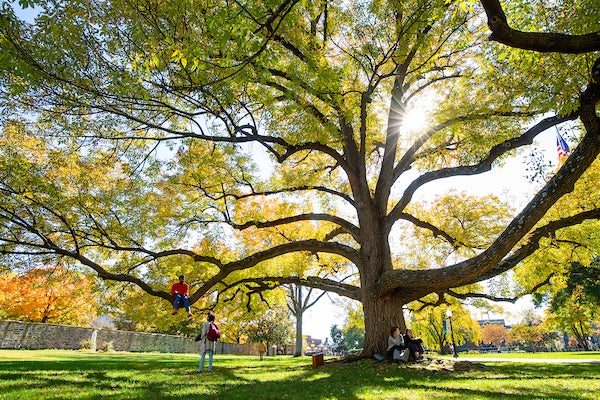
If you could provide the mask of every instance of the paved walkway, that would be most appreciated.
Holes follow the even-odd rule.
[[[452,359],[458,361],[483,362],[515,362],[538,363],[560,363],[564,364],[579,363],[596,364],[600,364],[600,359],[590,359],[580,358],[576,359],[572,358],[507,358],[497,357],[499,358],[465,356],[465,357],[460,356]]]

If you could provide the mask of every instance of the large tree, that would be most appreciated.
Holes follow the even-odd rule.
[[[96,271],[100,278],[136,285],[149,294],[171,300],[165,283],[180,271],[193,278],[192,303],[208,306],[240,281],[250,292],[292,283],[333,292],[360,302],[365,313],[365,354],[384,351],[389,325],[405,326],[402,306],[433,292],[441,303],[460,288],[510,270],[538,250],[542,239],[560,230],[600,216],[594,201],[568,215],[540,224],[551,207],[576,184],[600,152],[600,81],[598,1],[582,0],[574,8],[570,2],[514,1],[505,10],[499,0],[320,1],[78,0],[27,0],[18,3],[35,6],[35,21],[21,20],[12,1],[3,1],[0,19],[0,51],[3,140],[0,179],[0,252],[16,262],[55,257],[71,259]],[[575,121],[577,146],[564,165],[501,230],[480,224],[477,232],[454,214],[432,220],[414,202],[416,193],[442,179],[483,174],[532,143],[537,134],[567,121]],[[395,239],[410,227],[433,235],[447,255],[440,264],[415,264],[405,261]],[[353,279],[324,278],[277,269],[290,252],[316,256],[332,269],[331,277],[351,275]],[[431,108],[428,125],[411,131],[406,120],[413,108]],[[499,222],[492,212],[486,220]]]

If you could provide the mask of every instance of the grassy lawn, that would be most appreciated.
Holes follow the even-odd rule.
[[[527,353],[512,352],[510,353],[477,353],[473,352],[465,353],[459,353],[459,358],[491,358],[514,359],[520,359],[525,358],[533,360],[540,359],[556,359],[560,360],[571,359],[581,360],[600,361],[600,352],[596,351],[590,351],[588,352],[549,352]],[[448,355],[444,358],[452,358],[452,355]]]
[[[600,399],[600,364],[545,364],[506,362],[502,363],[470,363],[444,359],[409,365],[367,360],[345,363],[326,363],[324,367],[311,368],[311,357],[267,357],[261,363],[256,356],[215,355],[214,373],[192,374],[197,368],[199,356],[184,354],[122,353],[98,353],[67,351],[54,351],[0,350],[0,399],[95,399],[99,398],[120,399],[195,399],[204,398],[233,400],[240,399],[441,399]],[[570,352],[570,358],[580,356]]]

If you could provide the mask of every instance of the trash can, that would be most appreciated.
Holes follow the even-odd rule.
[[[323,353],[317,353],[312,356],[312,368],[324,365],[324,360]]]

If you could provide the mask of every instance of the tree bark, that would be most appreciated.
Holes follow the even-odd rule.
[[[294,357],[297,357],[302,355],[303,340],[302,335],[303,325],[303,317],[302,298],[302,286],[293,286],[291,290],[296,290],[296,298],[294,304],[297,305],[295,313],[296,319],[296,343]]]
[[[303,342],[302,333],[302,312],[300,312],[300,314],[296,316],[296,343],[294,357],[297,357],[302,355]]]
[[[366,295],[363,301],[363,307],[365,319],[365,336],[363,354],[371,355],[377,353],[385,353],[387,349],[387,339],[390,334],[390,328],[397,325],[403,333],[406,329],[406,325],[403,313],[404,300],[398,297],[383,297],[378,296],[374,293]]]
[[[600,35],[598,31],[580,35],[565,34],[550,32],[527,32],[516,30],[510,27],[506,16],[499,0],[480,0],[481,3],[485,10],[488,20],[488,26],[492,32],[489,39],[509,46],[510,47],[536,51],[541,52],[556,52],[568,54],[581,54],[596,51],[600,49]]]

